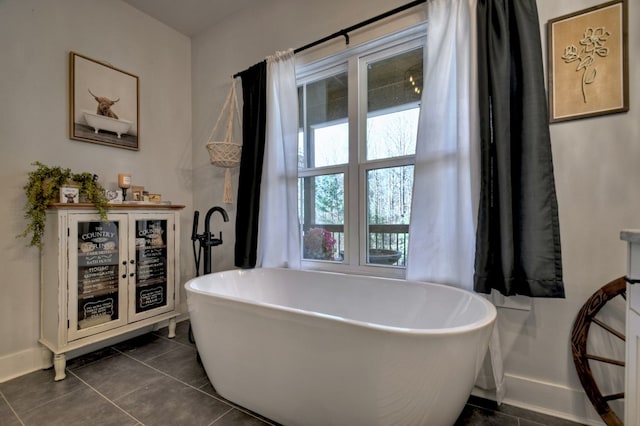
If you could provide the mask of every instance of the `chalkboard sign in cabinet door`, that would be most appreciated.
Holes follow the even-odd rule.
[[[174,258],[173,245],[169,238],[173,235],[170,231],[174,226],[173,218],[139,214],[133,215],[132,226],[130,230],[130,240],[135,244],[131,249],[135,254],[133,259],[135,266],[134,280],[129,287],[129,300],[134,301],[128,308],[128,317],[135,321],[151,317],[160,313],[174,310],[174,281],[170,279],[174,274],[174,264],[168,260]]]
[[[62,206],[48,210],[45,239],[41,257],[43,270],[41,288],[42,299],[41,334],[40,342],[52,351],[56,381],[65,378],[66,353],[93,344],[163,321],[169,320],[169,337],[175,337],[175,322],[178,294],[176,285],[179,281],[179,210],[183,206],[129,209],[113,207],[104,222],[93,209],[67,208]]]
[[[102,222],[99,216],[88,214],[77,214],[69,217],[69,242],[68,246],[69,256],[69,283],[76,283],[69,287],[68,302],[68,337],[70,341],[122,326],[127,324],[127,276],[126,272],[128,257],[126,229],[127,229],[127,215],[110,215],[107,222]]]

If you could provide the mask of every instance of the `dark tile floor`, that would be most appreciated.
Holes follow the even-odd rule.
[[[188,340],[188,322],[178,323],[176,339],[166,339],[167,328],[70,360],[67,364],[67,379],[54,383],[52,370],[41,370],[0,384],[0,426],[24,425],[70,426],[75,425],[211,425],[222,426],[235,425],[252,426],[276,424],[269,420],[229,402],[217,394],[196,359],[196,349]],[[491,401],[472,396],[455,425],[512,425],[516,426],[553,425],[577,425],[570,422],[505,405],[498,407]]]

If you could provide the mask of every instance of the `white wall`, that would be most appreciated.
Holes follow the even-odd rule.
[[[507,398],[584,418],[600,420],[583,394],[572,360],[569,340],[572,326],[579,309],[595,290],[626,273],[626,245],[618,239],[622,228],[636,228],[640,226],[640,195],[639,191],[640,172],[635,161],[640,157],[640,108],[640,95],[634,75],[639,66],[640,34],[633,25],[640,17],[640,5],[634,1],[627,1],[629,29],[630,111],[625,113],[550,124],[559,208],[566,300],[535,299],[532,311],[527,313],[503,310],[500,316],[500,328],[506,360],[508,390]],[[547,37],[546,23],[550,19],[603,3],[598,0],[577,0],[567,1],[539,0],[538,5],[545,62]],[[621,384],[622,369],[618,368],[615,377],[609,379]],[[544,393],[535,393],[539,389],[547,389]]]
[[[631,110],[627,113],[555,124],[551,125],[552,144],[559,206],[566,299],[551,300],[535,299],[530,311],[500,309],[499,322],[507,379],[506,402],[589,423],[599,423],[599,418],[587,400],[575,372],[569,343],[571,328],[578,310],[594,291],[611,280],[625,274],[625,246],[619,239],[619,231],[624,228],[640,227],[640,195],[637,190],[640,179],[640,169],[633,162],[640,157],[638,93],[635,80],[630,78]],[[205,209],[222,198],[222,183],[212,188],[203,184],[223,177],[223,170],[208,166],[204,145],[224,98],[231,75],[248,67],[277,50],[300,46],[406,2],[401,0],[391,2],[363,0],[304,2],[269,0],[254,6],[252,10],[236,14],[227,21],[194,38],[192,42],[193,67],[194,163],[195,201],[197,208]],[[538,0],[544,54],[546,62],[546,23],[549,19],[598,4],[601,0]],[[222,270],[233,266],[233,250],[230,244],[226,250],[214,249],[214,270]],[[640,59],[635,53],[640,49],[639,33],[632,26],[629,34],[630,68],[632,77]],[[640,17],[640,6],[629,0],[629,23],[637,22]],[[230,223],[225,229],[226,235],[233,236],[233,228]],[[237,170],[234,170],[234,188],[237,183]],[[352,39],[352,44],[357,44],[357,34]]]
[[[192,197],[191,86],[191,40],[120,1],[78,0],[1,0],[0,5],[0,179],[0,235],[4,236],[1,243],[0,271],[0,381],[42,367],[43,361],[37,341],[39,337],[39,256],[37,248],[27,248],[28,239],[14,238],[27,226],[22,214],[25,196],[22,188],[34,161],[71,168],[75,172],[91,172],[99,175],[99,180],[106,188],[116,188],[117,172],[131,172],[134,184],[142,184],[151,191],[161,193],[164,199],[187,206],[182,217],[182,227],[190,234]],[[109,63],[140,78],[140,152],[131,151],[68,139],[68,72],[69,50]],[[182,275],[192,276],[193,264],[189,238],[182,238]]]

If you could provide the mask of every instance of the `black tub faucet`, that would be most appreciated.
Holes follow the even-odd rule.
[[[222,207],[214,206],[208,210],[205,216],[205,229],[203,234],[197,234],[199,211],[194,211],[194,220],[192,234],[193,247],[196,264],[196,272],[198,276],[199,274],[200,253],[204,250],[204,257],[203,274],[211,273],[211,247],[217,246],[223,243],[221,230],[217,238],[213,236],[210,225],[212,213],[219,212],[225,222],[229,222],[228,214]],[[196,255],[196,240],[199,244],[199,248]]]

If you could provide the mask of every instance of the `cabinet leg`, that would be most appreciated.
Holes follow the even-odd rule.
[[[59,381],[65,379],[66,375],[65,369],[66,369],[66,354],[55,354],[53,358],[54,369],[55,373],[54,381]]]
[[[168,338],[174,338],[176,335],[175,330],[176,332],[176,321],[175,317],[169,319],[168,328]]]

